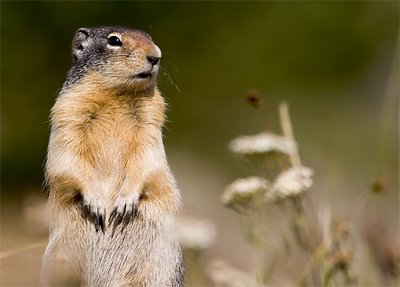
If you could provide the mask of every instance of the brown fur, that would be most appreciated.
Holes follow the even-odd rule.
[[[113,53],[101,67],[89,69],[79,81],[63,89],[51,112],[52,131],[50,138],[46,168],[46,178],[50,191],[48,206],[51,220],[49,243],[43,261],[41,285],[47,286],[52,284],[56,254],[61,251],[66,253],[69,261],[86,286],[182,286],[181,250],[172,233],[174,221],[180,202],[180,196],[166,159],[163,146],[161,130],[164,122],[166,103],[156,88],[154,79],[139,81],[132,80],[132,74],[142,69],[147,55],[154,53],[156,47],[153,42],[136,31],[118,32],[122,37],[124,45]],[[106,225],[104,233],[96,230],[92,223],[83,216],[82,203],[85,199],[100,211],[103,205],[107,219],[120,202],[137,197],[137,214],[125,225]]]

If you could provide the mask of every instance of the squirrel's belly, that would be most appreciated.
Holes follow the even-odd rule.
[[[101,135],[97,134],[96,137],[89,136],[87,141],[85,143],[84,151],[88,161],[94,169],[96,176],[95,180],[104,198],[107,202],[112,200],[116,195],[119,190],[121,183],[126,175],[126,165],[128,160],[133,156],[129,151],[129,145],[119,137],[112,136],[107,132],[105,132]]]

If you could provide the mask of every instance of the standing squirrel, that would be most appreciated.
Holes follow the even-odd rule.
[[[51,113],[51,127],[45,176],[50,191],[48,202],[50,221],[49,242],[43,258],[40,286],[51,286],[57,270],[56,256],[61,250],[67,255],[69,263],[79,275],[85,286],[94,287],[110,286],[183,287],[183,267],[181,249],[174,235],[174,225],[180,202],[180,195],[166,159],[162,138],[162,128],[165,117],[166,103],[155,85],[161,56],[161,52],[149,35],[141,31],[118,27],[101,27],[97,28],[81,28],[76,31],[73,42],[73,63]]]

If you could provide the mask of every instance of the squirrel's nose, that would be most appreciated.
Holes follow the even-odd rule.
[[[160,57],[148,56],[147,55],[147,59],[153,66],[158,64],[160,59]]]

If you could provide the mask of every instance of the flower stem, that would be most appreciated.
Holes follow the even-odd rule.
[[[282,102],[279,106],[279,111],[281,128],[284,136],[285,137],[289,140],[295,142],[295,140],[291,121],[288,104],[286,102]],[[299,167],[301,166],[301,162],[298,150],[296,145],[295,152],[290,155],[290,160],[292,167]]]

